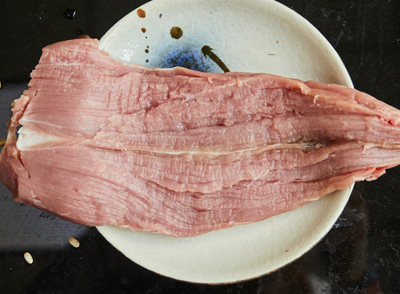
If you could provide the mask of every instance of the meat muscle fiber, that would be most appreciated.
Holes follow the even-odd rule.
[[[233,73],[219,74],[198,72],[181,68],[167,69],[153,69],[135,65],[127,65],[113,59],[99,49],[97,39],[81,39],[57,43],[44,48],[40,61],[32,73],[29,87],[16,102],[8,126],[8,139],[1,153],[0,179],[12,192],[15,200],[49,211],[65,219],[86,225],[111,225],[177,236],[193,236],[234,225],[255,222],[294,209],[334,191],[347,188],[356,181],[377,179],[388,168],[400,164],[400,111],[362,92],[342,86],[302,81],[266,74]]]

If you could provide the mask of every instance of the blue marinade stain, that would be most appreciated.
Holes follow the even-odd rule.
[[[179,46],[170,49],[167,53],[161,60],[158,67],[163,68],[183,67],[189,69],[204,72],[214,72],[218,71],[214,64],[202,53],[201,48],[191,48],[183,46]]]
[[[150,66],[162,68],[166,68],[181,67],[202,72],[222,72],[229,72],[228,68],[222,60],[213,52],[213,48],[207,45],[201,46],[189,46],[191,47],[180,45],[182,46],[173,47],[163,56],[159,62],[152,62]],[[178,40],[183,36],[183,30],[179,27],[175,26],[170,29],[171,38]],[[148,45],[145,53],[149,53]],[[149,58],[144,61],[149,64]],[[160,18],[163,16],[160,13]],[[144,33],[145,30],[141,29]]]

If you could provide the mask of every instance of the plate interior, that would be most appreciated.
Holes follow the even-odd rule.
[[[207,45],[231,71],[248,72],[263,72],[306,80],[340,84],[352,87],[351,79],[340,58],[326,39],[306,20],[290,9],[272,0],[153,0],[127,15],[112,27],[100,41],[100,48],[108,52],[114,58],[124,62],[152,67],[164,67],[192,60],[195,69],[206,71],[222,72],[221,67],[214,61],[203,55],[202,48]],[[176,238],[150,233],[112,227],[98,227],[99,232],[112,244],[130,259],[148,269],[166,276],[181,280],[200,283],[226,283],[253,278],[275,270],[298,258],[309,250],[329,231],[347,203],[352,187],[344,191],[338,191],[293,211],[273,217],[262,222],[225,229],[190,238]]]

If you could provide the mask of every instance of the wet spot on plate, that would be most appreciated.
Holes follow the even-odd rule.
[[[170,33],[172,38],[177,39],[181,38],[183,34],[183,30],[179,27],[175,26],[170,29]]]
[[[213,48],[207,45],[204,45],[201,49],[202,52],[205,57],[208,57],[213,61],[225,72],[230,72],[230,71],[223,61],[213,52]]]
[[[138,9],[137,11],[137,15],[141,18],[145,18],[146,16],[146,12],[142,9]]]

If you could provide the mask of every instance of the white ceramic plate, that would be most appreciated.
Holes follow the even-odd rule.
[[[301,79],[352,86],[351,80],[340,58],[328,42],[310,23],[290,9],[272,0],[154,0],[142,6],[142,11],[135,10],[117,23],[101,38],[100,47],[109,52],[112,57],[126,62],[150,66],[161,66],[177,57],[198,56],[203,45],[209,45],[231,71],[266,72]],[[177,238],[113,227],[98,227],[99,232],[112,244],[130,259],[148,269],[166,276],[181,280],[200,283],[226,283],[253,278],[275,270],[298,258],[309,250],[329,231],[347,203],[352,187],[344,191],[338,191],[294,211],[283,214],[258,223],[225,229],[190,238]],[[200,58],[199,65],[215,71],[220,70],[212,61]],[[172,27],[180,27],[183,33],[179,39],[172,38],[170,31]],[[139,15],[144,11],[146,15],[143,19]]]

